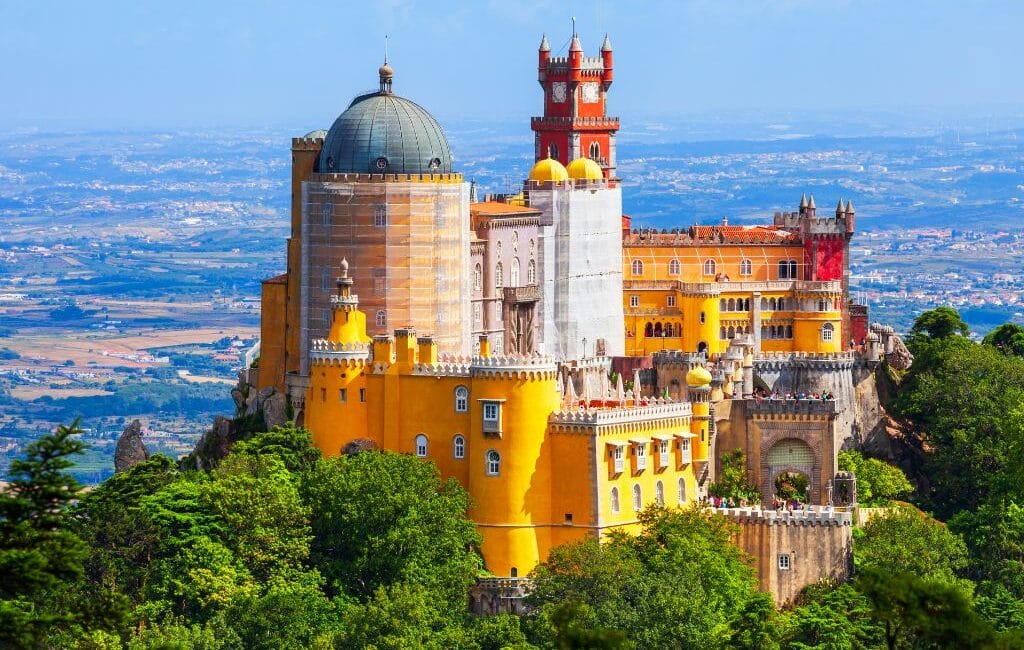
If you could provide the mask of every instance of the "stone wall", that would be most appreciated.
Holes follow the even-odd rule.
[[[809,512],[799,511],[795,512],[737,508],[717,510],[740,527],[735,540],[740,549],[752,557],[761,590],[771,593],[779,607],[790,604],[803,588],[824,579],[843,580],[848,578],[852,569],[852,514],[848,512],[830,512],[821,507]]]

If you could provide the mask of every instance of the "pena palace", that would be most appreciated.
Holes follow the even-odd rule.
[[[415,455],[461,483],[473,498],[469,514],[481,533],[484,565],[497,579],[523,578],[559,544],[638,528],[638,512],[653,503],[674,507],[703,499],[720,468],[720,454],[742,448],[750,480],[771,500],[777,476],[793,471],[808,478],[810,502],[831,506],[836,497],[838,450],[862,434],[851,399],[860,365],[878,362],[895,344],[891,328],[868,327],[866,308],[849,302],[849,244],[855,230],[854,204],[840,199],[834,213],[818,214],[814,196],[802,196],[794,210],[776,212],[757,225],[691,225],[665,230],[634,228],[622,211],[622,183],[617,171],[618,118],[607,115],[614,51],[607,35],[596,56],[588,56],[574,34],[566,51],[555,56],[545,36],[537,53],[543,115],[531,118],[535,163],[517,192],[477,200],[475,188],[456,168],[444,131],[428,110],[394,92],[395,74],[387,60],[379,69],[379,89],[356,97],[329,127],[292,140],[291,219],[286,272],[262,283],[261,358],[251,386],[285,394],[297,423],[306,426],[324,455],[337,455],[353,443]],[[831,399],[770,401],[765,395],[812,390]]]

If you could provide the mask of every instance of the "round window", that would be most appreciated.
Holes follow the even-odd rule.
[[[327,165],[328,169],[333,169],[334,167],[334,161],[333,157],[328,157],[327,160]]]
[[[429,165],[429,169],[434,170],[439,169],[441,162],[439,158],[434,158],[430,160]]]
[[[382,170],[386,169],[388,165],[388,159],[384,156],[376,158],[375,165],[377,169]]]

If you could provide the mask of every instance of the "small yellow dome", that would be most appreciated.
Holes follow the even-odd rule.
[[[529,180],[537,182],[563,182],[569,178],[566,168],[557,160],[548,157],[539,161],[534,165],[529,174]]]
[[[707,369],[702,366],[695,366],[686,374],[686,382],[691,387],[700,387],[709,385],[712,380],[712,375]]]
[[[591,159],[585,157],[581,157],[574,160],[568,165],[567,170],[569,177],[576,180],[583,180],[594,181],[603,179],[603,173],[600,165]]]

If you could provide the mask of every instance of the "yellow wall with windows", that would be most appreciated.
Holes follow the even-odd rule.
[[[778,261],[797,261],[798,278],[804,278],[804,253],[801,245],[760,245],[678,246],[630,244],[623,246],[623,280],[637,280],[695,282],[713,282],[717,274],[728,276],[731,281],[774,281],[780,279]],[[742,268],[744,259],[750,261],[750,274],[744,274]],[[714,262],[713,273],[705,273],[707,261]],[[678,261],[679,273],[673,273],[675,267],[673,260]],[[640,262],[640,268],[634,265],[634,261]]]

